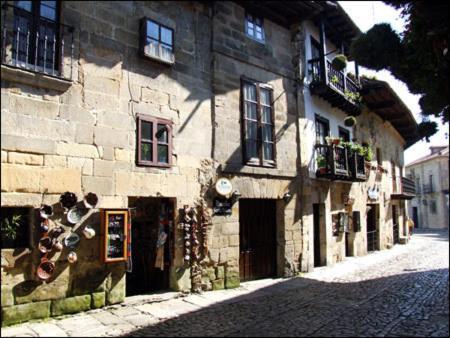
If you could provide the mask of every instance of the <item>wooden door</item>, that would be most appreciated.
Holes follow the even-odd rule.
[[[321,265],[320,246],[320,205],[318,204],[313,204],[313,212],[314,234],[314,266],[316,267]]]
[[[239,262],[240,268],[240,277],[242,281],[276,276],[276,200],[254,199],[239,199],[239,205],[240,235],[240,258]]]
[[[397,208],[394,204],[392,207],[392,212],[393,230],[393,243],[395,244],[399,243],[399,228],[398,219]]]
[[[371,209],[367,212],[367,251],[372,251],[376,250],[377,244],[377,236],[376,215],[376,206],[374,205],[370,205],[366,206]]]
[[[418,208],[417,207],[413,207],[413,218],[414,226],[415,228],[419,228],[418,210]]]

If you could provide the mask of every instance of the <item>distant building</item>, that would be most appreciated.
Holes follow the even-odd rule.
[[[409,178],[414,180],[417,194],[415,198],[411,200],[409,208],[409,214],[412,215],[416,227],[421,228],[448,228],[449,224],[449,146],[431,146],[429,155],[419,159],[406,166],[406,173]]]

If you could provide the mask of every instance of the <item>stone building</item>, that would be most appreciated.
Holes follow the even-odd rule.
[[[415,184],[417,196],[413,199],[409,205],[409,215],[413,220],[416,228],[448,228],[449,224],[449,146],[430,146],[430,154],[414,161],[406,166],[406,174]]]
[[[401,181],[395,178],[403,174],[403,148],[415,142],[417,126],[411,114],[387,84],[376,80],[350,81],[342,71],[327,76],[325,54],[339,48],[346,55],[350,39],[360,32],[339,5],[328,2],[211,2],[74,2],[2,1],[1,177],[2,237],[2,296],[2,324],[80,311],[124,301],[125,296],[163,290],[206,290],[237,287],[242,280],[278,276],[291,276],[301,271],[311,271],[315,265],[331,264],[349,255],[365,255],[371,235],[371,249],[386,249],[402,231],[392,225],[392,219],[402,224],[405,211]],[[317,178],[315,140],[319,142],[316,116],[332,121],[329,135],[338,136],[339,127],[347,114],[358,115],[356,126],[347,129],[347,137],[379,148],[378,164],[361,162],[362,156],[354,157],[355,170],[346,162],[347,177],[330,173]],[[59,200],[67,191],[75,194],[79,203],[64,210]],[[122,234],[115,234],[107,212],[118,212]],[[83,199],[89,192],[98,195],[98,202],[92,209],[83,208]],[[53,209],[48,222],[39,214],[42,204]],[[45,238],[57,230],[63,231],[48,245]],[[367,105],[363,110],[356,100],[360,90]],[[375,201],[367,201],[368,189],[373,187]],[[368,232],[366,218],[373,220],[374,229]],[[349,176],[359,168],[358,181]],[[343,147],[346,160],[351,151]],[[356,230],[358,210],[360,227]]]

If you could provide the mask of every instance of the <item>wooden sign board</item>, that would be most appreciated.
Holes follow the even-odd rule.
[[[105,263],[125,261],[127,260],[128,213],[128,210],[120,209],[101,209],[101,260]]]

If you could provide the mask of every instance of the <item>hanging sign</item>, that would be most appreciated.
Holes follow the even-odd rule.
[[[373,188],[369,188],[368,191],[368,195],[369,199],[374,200],[378,200],[379,196],[379,193],[378,186],[374,186]]]
[[[231,215],[232,213],[232,199],[216,198],[213,201],[213,211],[215,215]]]
[[[232,185],[231,181],[229,179],[222,177],[217,180],[215,187],[217,193],[223,196],[227,196],[231,194],[233,188]]]

